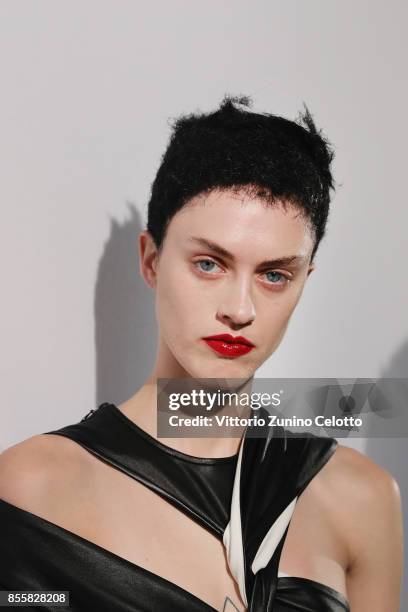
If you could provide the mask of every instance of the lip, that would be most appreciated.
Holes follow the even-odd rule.
[[[237,357],[246,354],[256,346],[243,336],[234,337],[229,334],[220,334],[218,335],[210,336],[203,338],[203,339],[211,349],[224,356]]]

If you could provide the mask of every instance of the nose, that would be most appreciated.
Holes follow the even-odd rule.
[[[250,281],[243,279],[237,279],[233,282],[229,283],[225,290],[222,300],[219,305],[217,315],[217,319],[235,329],[241,328],[251,324],[256,316],[254,304],[251,293]]]

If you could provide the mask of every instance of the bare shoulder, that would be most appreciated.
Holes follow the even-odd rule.
[[[87,454],[78,444],[66,437],[54,434],[38,434],[24,440],[4,450],[0,455],[0,498],[16,506],[36,513],[40,513],[51,497],[56,500],[56,493],[60,491],[62,482],[66,488],[72,482],[80,482],[85,476],[88,467]]]
[[[373,534],[384,533],[388,539],[384,545],[391,546],[393,541],[396,548],[402,539],[402,527],[401,496],[398,484],[392,475],[384,468],[359,451],[339,444],[331,458],[320,472],[319,477],[319,486],[325,501],[349,545],[351,563],[355,562],[370,550],[373,545],[380,545],[379,537],[373,538]],[[383,529],[386,524],[388,529]]]
[[[363,453],[352,448],[339,444],[332,457],[321,471],[321,477],[328,489],[337,491],[337,496],[343,496],[355,504],[360,503],[364,504],[375,501],[381,504],[384,497],[398,500],[400,496],[399,486],[393,476],[384,468],[376,463]]]
[[[395,509],[400,503],[400,493],[398,484],[390,473],[361,452],[349,447],[338,444],[332,456],[313,479],[302,495],[311,500],[313,504],[318,503],[321,510],[325,509],[333,516],[336,522],[340,520],[347,523],[349,518],[353,521],[362,511],[366,511],[365,518],[367,518],[367,510],[374,516]]]

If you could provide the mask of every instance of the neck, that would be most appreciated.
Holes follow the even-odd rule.
[[[245,427],[229,426],[223,427],[222,433],[223,437],[158,437],[157,432],[157,378],[153,374],[140,389],[128,400],[118,407],[126,416],[153,437],[169,447],[189,455],[198,457],[215,458],[232,456],[238,453],[241,441],[244,434]],[[240,414],[240,416],[248,416],[249,410],[247,414]]]

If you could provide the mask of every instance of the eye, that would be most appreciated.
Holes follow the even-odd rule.
[[[264,274],[268,277],[268,284],[279,285],[284,285],[291,281],[291,280],[281,273],[276,271],[269,271]]]
[[[213,270],[213,266],[217,266],[219,267],[217,263],[209,259],[202,259],[195,262],[194,263],[195,267],[196,267],[201,271],[207,273],[211,272]]]
[[[215,268],[221,269],[221,267],[214,261],[210,259],[206,258],[193,262],[194,267],[200,271],[208,275],[214,275],[214,272],[219,272]],[[263,274],[268,278],[267,284],[282,288],[292,280],[280,272],[274,271],[269,271]]]

